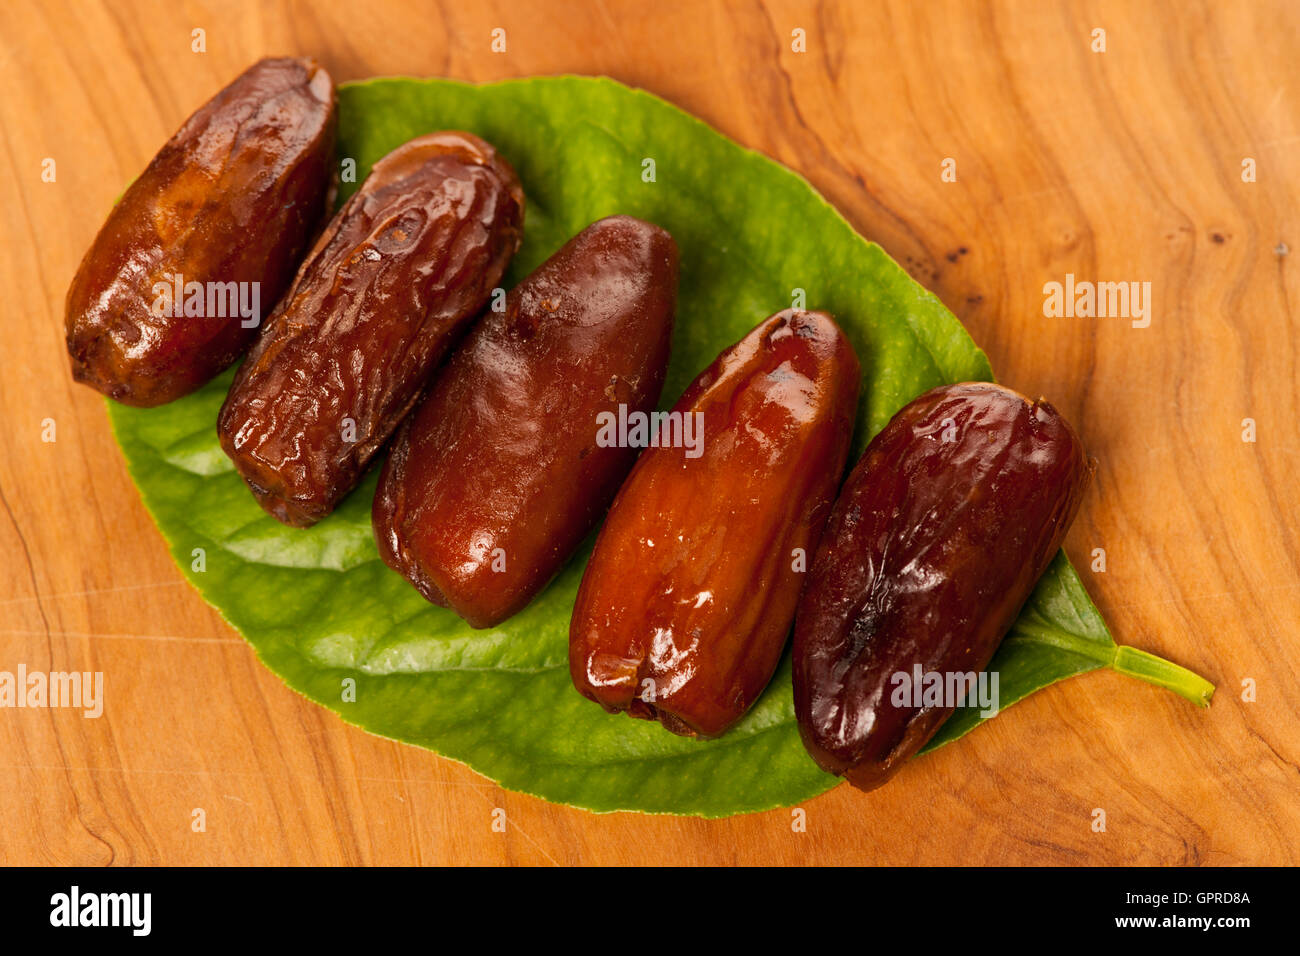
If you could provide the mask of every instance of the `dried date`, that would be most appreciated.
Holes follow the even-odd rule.
[[[797,617],[793,652],[796,714],[804,744],[820,766],[866,791],[882,785],[933,736],[958,703],[946,696],[927,701],[897,690],[919,674],[936,686],[963,688],[986,666],[1065,537],[1091,472],[1082,446],[1072,427],[1045,401],[1032,402],[1007,388],[985,383],[966,383],[932,389],[905,406],[874,439],[845,483],[823,537]]]
[[[650,447],[643,453],[611,508],[582,581],[570,626],[570,673],[577,690],[608,709],[659,721],[675,734],[720,736],[746,712],[770,681],[785,647],[809,560],[827,517],[845,464],[856,411],[860,369],[851,345],[828,314],[788,310],[768,318],[703,372],[674,406],[683,434],[692,429],[702,438],[697,458],[681,447]]]
[[[465,132],[440,132],[416,138],[384,156],[327,227],[235,379],[219,417],[218,430],[223,447],[264,509],[288,525],[307,526],[323,518],[357,484],[368,464],[419,399],[440,361],[486,302],[520,243],[525,199],[514,170],[487,142]]]
[[[381,557],[435,603],[451,607],[474,627],[492,627],[517,612],[550,581],[602,514],[635,460],[635,449],[600,440],[602,416],[652,412],[658,400],[668,362],[676,292],[678,253],[671,235],[656,226],[624,215],[590,224],[510,293],[501,312],[487,311],[454,355],[427,397],[398,431],[373,503],[373,522]]]
[[[126,191],[93,242],[69,288],[66,304],[66,340],[74,378],[125,404],[155,407],[199,388],[244,353],[256,337],[261,322],[291,282],[300,259],[327,216],[330,201],[336,118],[334,89],[328,73],[311,59],[261,59],[190,117]]]

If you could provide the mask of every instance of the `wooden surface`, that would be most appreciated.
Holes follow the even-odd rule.
[[[1300,669],[1299,374],[1300,159],[1300,11],[1294,3],[734,3],[268,3],[84,2],[6,3],[0,38],[0,280],[6,367],[0,378],[0,669],[104,671],[108,705],[98,721],[60,710],[0,710],[0,862],[57,864],[412,863],[1300,863]],[[1007,385],[1050,398],[1078,427],[1100,468],[1066,546],[1117,637],[1205,673],[1220,686],[1209,712],[1128,678],[1094,673],[1041,693],[868,796],[843,787],[806,804],[807,833],[793,832],[789,809],[725,820],[592,814],[505,792],[459,764],[361,732],[288,690],[180,576],[130,482],[98,395],[70,381],[62,334],[64,291],[113,199],[190,112],[261,54],[315,54],[338,80],[399,73],[485,80],[533,74],[602,73],[649,89],[806,175],[866,236],[878,241],[962,318]],[[1149,329],[1121,319],[1045,318],[1042,286],[1069,274],[1092,281],[1150,281],[1154,306]],[[190,52],[192,28],[206,29],[207,53]],[[490,52],[492,28],[506,29],[507,53]],[[1094,547],[1107,551],[1106,573],[1088,571]],[[806,30],[807,53],[790,51],[793,29]],[[940,181],[944,158],[956,159],[957,182]],[[1257,182],[1241,181],[1244,157],[1256,160]],[[57,182],[41,181],[44,158],[56,159]],[[1106,52],[1092,52],[1093,28],[1106,29]],[[492,809],[506,809],[506,832],[492,831]],[[1244,418],[1257,422],[1257,441],[1242,442]],[[56,421],[56,442],[41,441],[43,419]],[[192,832],[193,809],[206,811],[206,832]],[[1257,701],[1242,701],[1244,679],[1256,681]],[[1093,832],[1096,808],[1106,810],[1106,832]]]

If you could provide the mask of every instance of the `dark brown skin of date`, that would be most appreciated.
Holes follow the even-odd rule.
[[[82,262],[67,294],[66,337],[74,378],[123,403],[154,407],[196,390],[238,358],[256,338],[262,315],[245,319],[224,288],[209,296],[209,283],[258,283],[259,312],[267,315],[292,280],[299,261],[329,213],[336,123],[335,93],[329,74],[310,59],[264,59],[255,64],[195,113],[166,144],[113,209]],[[202,315],[174,315],[155,287],[156,282],[173,288],[176,276],[204,287]]]
[[[611,711],[659,721],[673,733],[715,738],[739,720],[767,686],[780,660],[806,574],[845,465],[856,412],[860,369],[851,345],[827,314],[791,310],[775,314],[721,356],[691,384],[673,411],[703,413],[703,454],[688,459],[683,448],[651,447],[642,453],[603,525],[577,597],[570,630],[570,672],[578,691]]]
[[[513,169],[489,144],[465,132],[441,132],[416,138],[384,156],[327,227],[236,377],[218,419],[220,442],[264,509],[287,525],[308,526],[323,518],[358,483],[370,461],[421,396],[439,362],[487,300],[520,245],[525,197]]]
[[[519,611],[551,580],[600,517],[635,461],[636,449],[598,445],[598,416],[626,404],[628,410],[652,411],[657,405],[669,357],[678,268],[677,247],[668,232],[628,216],[599,220],[575,237],[507,296],[504,312],[488,311],[457,350],[425,400],[400,429],[382,473],[373,505],[373,522],[380,553],[387,564],[411,580],[428,600],[453,609],[475,628],[492,627]]]
[[[1092,469],[1076,433],[1051,405],[986,382],[933,388],[902,409],[874,439],[844,485],[820,545],[796,623],[793,654],[796,715],[804,744],[819,765],[866,791],[882,785],[930,739],[956,707],[895,706],[895,673],[913,674],[914,666],[944,675],[983,671],[1067,534]]]

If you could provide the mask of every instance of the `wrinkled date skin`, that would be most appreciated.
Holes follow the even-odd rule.
[[[221,443],[263,508],[286,525],[309,526],[327,515],[360,479],[366,467],[420,397],[437,365],[473,317],[481,310],[518,247],[522,233],[524,195],[513,169],[490,145],[470,134],[452,131],[425,135],[402,145],[377,162],[363,184],[328,225],[234,381],[217,421]]]
[[[508,295],[504,312],[488,311],[454,354],[427,397],[399,431],[383,471],[373,505],[373,522],[381,557],[437,605],[450,606],[473,627],[492,627],[516,613],[552,579],[602,514],[635,461],[636,449],[598,444],[598,415],[617,414],[618,405],[648,413],[657,406],[669,357],[678,268],[677,245],[666,231],[629,216],[600,220],[580,233]]]
[[[651,447],[642,453],[602,528],[578,594],[570,630],[570,672],[578,691],[611,711],[659,721],[669,730],[687,736],[717,737],[739,720],[768,684],[781,658],[806,575],[806,566],[827,519],[846,461],[857,405],[860,371],[854,349],[827,314],[789,310],[772,316],[720,356],[687,390],[672,411],[703,414],[702,456],[691,458],[679,447]]]
[[[796,715],[805,746],[823,770],[846,777],[863,791],[882,785],[931,738],[955,706],[914,706],[910,693],[900,707],[894,700],[896,674],[933,673],[977,673],[985,668],[1063,540],[1089,479],[1090,465],[1076,433],[1052,406],[991,383],[969,383],[933,388],[902,409],[873,440],[845,484],[824,534],[797,617],[793,654]]]
[[[264,59],[255,64],[189,118],[124,194],[89,249],[69,289],[66,304],[66,339],[74,378],[125,404],[152,407],[194,391],[236,360],[255,339],[262,320],[291,282],[299,261],[328,215],[331,193],[336,114],[334,87],[327,72],[310,59]],[[158,284],[174,289],[178,280],[203,294],[162,297]],[[252,283],[258,283],[256,316],[241,314],[238,287],[226,283],[242,284],[245,311],[253,312]]]

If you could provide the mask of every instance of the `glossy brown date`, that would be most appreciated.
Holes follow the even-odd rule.
[[[824,770],[842,776],[864,791],[880,786],[931,738],[956,706],[915,706],[899,674],[958,675],[984,670],[1063,540],[1077,510],[1091,470],[1083,448],[1072,427],[1045,401],[1032,402],[1015,392],[993,384],[969,383],[933,388],[902,409],[873,440],[845,483],[824,535],[797,616],[793,653],[796,714],[805,747]]]
[[[625,215],[597,221],[575,237],[507,296],[503,312],[488,311],[457,350],[424,401],[400,429],[382,473],[373,505],[373,523],[381,556],[434,603],[452,608],[473,627],[491,627],[519,611],[549,582],[601,516],[635,459],[635,449],[601,442],[598,421],[603,414],[616,415],[620,404],[630,411],[649,412],[657,405],[669,357],[678,267],[677,247],[668,232]]]
[[[577,690],[608,709],[659,721],[674,733],[714,738],[741,718],[769,683],[783,652],[811,556],[829,512],[846,460],[856,410],[860,371],[853,348],[826,313],[788,310],[772,316],[724,353],[692,383],[672,411],[703,417],[701,455],[692,458],[680,447],[651,447],[642,453],[603,525],[578,594],[570,630],[570,672]]]
[[[435,368],[471,319],[482,309],[520,243],[525,199],[514,170],[489,144],[465,132],[440,132],[413,139],[380,159],[359,189],[332,220],[301,267],[296,280],[238,372],[217,422],[222,445],[264,509],[287,525],[307,526],[323,518],[357,484],[370,461],[423,393]]]
[[[336,120],[335,97],[329,74],[310,59],[261,59],[188,119],[123,195],[92,244],[70,286],[66,302],[66,340],[74,378],[125,404],[154,407],[196,390],[239,357],[255,339],[260,324],[292,280],[297,264],[327,215],[331,189]]]

